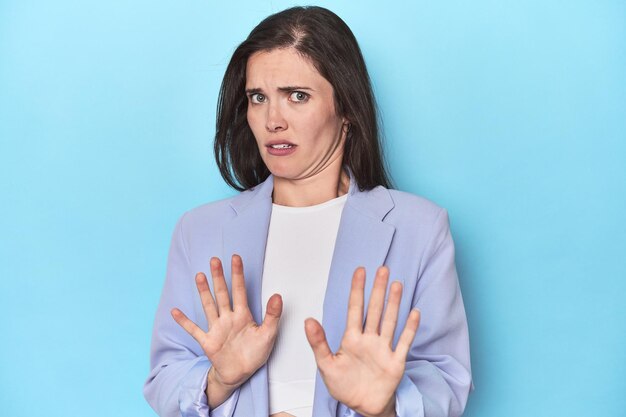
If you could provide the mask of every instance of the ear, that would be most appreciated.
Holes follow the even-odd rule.
[[[347,134],[349,133],[352,127],[352,125],[350,121],[347,118],[343,117],[342,120],[342,131]]]

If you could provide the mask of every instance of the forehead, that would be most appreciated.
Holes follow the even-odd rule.
[[[260,51],[251,55],[247,62],[246,71],[246,88],[255,88],[264,85],[275,84],[278,86],[310,84],[326,84],[330,85],[326,79],[321,76],[311,61],[292,48],[285,48],[268,51]]]

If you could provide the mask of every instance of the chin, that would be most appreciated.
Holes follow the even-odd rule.
[[[268,169],[272,175],[276,178],[289,179],[287,180],[297,179],[302,176],[297,172],[292,168],[281,166],[279,167],[275,165],[267,165]]]
[[[298,178],[296,177],[298,176],[285,170],[279,170],[269,169],[270,173],[272,174],[274,178],[288,179],[289,180]]]
[[[276,161],[270,161],[272,163],[267,163],[268,161],[264,161],[266,166],[270,172],[274,177],[289,178],[297,176],[297,175],[292,164],[286,163],[285,164],[282,160],[280,164]]]

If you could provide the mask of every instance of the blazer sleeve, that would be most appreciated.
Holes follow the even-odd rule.
[[[198,323],[196,303],[199,298],[195,285],[195,271],[191,270],[189,257],[183,232],[185,218],[184,214],[175,226],[168,257],[166,277],[154,323],[151,346],[150,363],[151,370],[144,386],[144,395],[147,401],[160,417],[182,416],[187,417],[232,417],[239,395],[238,389],[222,404],[213,410],[209,410],[206,394],[207,374],[212,365],[196,341],[181,327],[174,321],[170,313],[172,308],[177,307],[187,314],[192,321]]]
[[[455,251],[446,210],[441,208],[431,229],[432,233],[423,253],[419,268],[417,284],[412,299],[412,306],[421,310],[421,319],[417,334],[408,353],[405,373],[396,391],[396,412],[398,417],[456,417],[463,413],[472,384],[470,362],[468,327],[455,264]]]

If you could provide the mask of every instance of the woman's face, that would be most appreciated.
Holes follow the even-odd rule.
[[[248,99],[247,120],[257,142],[262,159],[272,174],[276,177],[292,180],[310,178],[337,161],[341,162],[345,137],[343,126],[348,120],[336,114],[333,86],[320,75],[311,62],[292,48],[258,52],[248,59],[246,73],[246,92]]]

